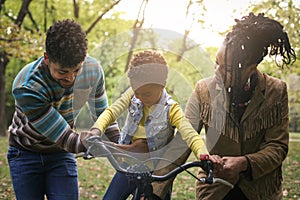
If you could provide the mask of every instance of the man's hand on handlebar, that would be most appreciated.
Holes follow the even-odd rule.
[[[223,169],[224,162],[223,160],[220,156],[216,155],[209,155],[209,160],[211,160],[213,164],[214,168],[214,172],[213,170],[214,174],[218,175],[216,174],[220,173]]]
[[[90,130],[82,131],[80,134],[80,139],[84,147],[87,149],[88,145],[87,143],[87,139],[94,136],[99,136],[99,138],[102,134],[100,130],[95,128],[94,128]]]
[[[233,184],[237,183],[238,179],[239,181],[240,175],[241,173],[247,170],[248,161],[247,160],[245,156],[238,156],[236,157],[223,157],[222,159],[224,162],[222,171],[221,171],[217,174],[216,175],[232,183]]]

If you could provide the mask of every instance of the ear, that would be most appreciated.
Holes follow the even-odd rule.
[[[44,52],[44,61],[47,66],[49,64],[49,60],[48,56],[46,52]]]

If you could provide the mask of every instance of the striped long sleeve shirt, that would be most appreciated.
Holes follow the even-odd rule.
[[[51,76],[47,66],[45,65],[43,57],[27,65],[19,72],[14,81],[12,91],[15,101],[16,110],[13,117],[12,123],[9,128],[10,138],[10,145],[20,147],[31,151],[44,152],[56,152],[64,150],[77,153],[83,148],[80,140],[80,136],[73,129],[74,122],[80,111],[87,102],[94,120],[105,110],[108,105],[105,87],[105,83],[103,70],[97,60],[91,57],[87,57],[83,64],[83,72],[77,76],[74,85],[69,88],[62,88]]]

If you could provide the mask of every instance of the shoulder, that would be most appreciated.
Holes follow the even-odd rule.
[[[49,86],[48,85],[45,80],[45,74],[42,67],[41,66],[41,62],[43,61],[43,57],[40,58],[28,64],[22,68],[15,78],[13,84],[12,88],[13,90],[19,88],[31,88],[36,91],[40,90],[40,88],[44,88]]]
[[[104,73],[99,61],[96,58],[89,56],[88,55],[83,63],[83,69],[81,74],[77,77],[77,81],[82,82],[91,82],[97,84],[99,81],[102,82],[104,81]]]
[[[211,93],[219,91],[221,87],[217,85],[215,80],[214,76],[210,76],[212,77],[204,78],[200,80],[196,83],[195,88],[193,92],[193,96],[197,98],[199,100],[201,99],[207,101],[210,96],[212,95]]]
[[[100,62],[95,58],[91,56],[87,56],[84,62],[86,64],[91,64],[100,65]]]
[[[287,86],[286,82],[278,78],[268,75],[264,73],[263,74],[264,82],[262,87],[264,87],[267,95],[273,94],[278,93],[276,94],[281,94],[282,92],[286,92],[287,88]]]
[[[97,72],[102,74],[103,72],[103,71],[102,67],[100,63],[96,58],[89,56],[87,56],[83,64],[83,67],[84,71],[89,72]]]
[[[179,102],[173,101],[175,102],[171,105],[170,106],[169,110],[169,114],[171,117],[179,114],[182,115],[183,115],[183,112],[179,104],[177,103]]]
[[[264,73],[265,74],[263,74],[266,81],[266,86],[271,87],[282,87],[286,85],[286,82],[278,78],[268,75]]]
[[[206,90],[211,87],[214,86],[216,86],[215,81],[215,80],[214,76],[209,76],[211,77],[204,78],[200,80],[196,83],[195,90]]]

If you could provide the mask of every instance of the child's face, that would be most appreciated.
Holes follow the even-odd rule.
[[[161,97],[162,93],[164,87],[160,85],[156,84],[147,84],[140,87],[134,91],[137,98],[141,100],[144,106],[150,107],[155,104],[157,104]]]

